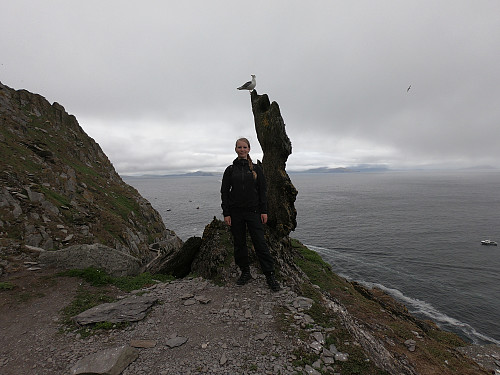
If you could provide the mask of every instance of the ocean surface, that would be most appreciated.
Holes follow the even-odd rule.
[[[296,203],[298,228],[290,235],[319,253],[339,275],[366,285],[379,287],[406,305],[410,312],[421,318],[434,320],[441,328],[457,333],[468,341],[483,344],[491,343],[500,344],[500,246],[481,246],[480,241],[486,238],[500,242],[500,171],[418,171],[367,173],[341,173],[331,174],[291,173],[290,177],[299,194]],[[201,236],[206,225],[215,217],[222,219],[220,204],[220,189],[221,177],[200,177],[124,178],[126,182],[135,187],[161,214],[167,227],[184,240],[192,236]]]

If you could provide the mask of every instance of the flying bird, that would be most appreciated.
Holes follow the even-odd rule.
[[[236,89],[240,90],[247,90],[251,91],[255,88],[256,84],[255,75],[250,75],[252,76],[252,80],[247,82],[241,86]]]
[[[408,93],[411,87],[411,85],[407,88],[407,91]]]

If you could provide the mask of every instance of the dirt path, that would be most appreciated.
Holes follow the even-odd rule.
[[[17,286],[11,291],[1,291],[0,296],[0,374],[26,374],[37,373],[39,367],[44,368],[53,358],[47,353],[47,349],[51,350],[56,348],[56,342],[55,338],[59,329],[60,310],[65,307],[75,294],[80,280],[73,278],[55,277],[53,269],[33,272],[24,270],[10,276],[8,280]]]
[[[244,287],[231,286],[222,288],[202,279],[185,279],[167,283],[160,283],[147,290],[147,294],[156,296],[160,301],[144,319],[124,329],[107,331],[83,339],[79,334],[61,332],[61,311],[74,297],[81,286],[81,279],[55,276],[54,270],[42,270],[37,272],[22,271],[10,276],[9,280],[17,286],[14,290],[0,292],[0,374],[68,374],[75,363],[86,355],[108,348],[128,344],[133,340],[151,340],[156,344],[153,348],[139,349],[139,357],[124,371],[123,375],[154,374],[235,374],[294,373],[296,369],[292,366],[294,340],[280,329],[274,307],[286,305],[291,306],[296,295],[285,288],[281,293],[271,293],[267,288],[264,278],[260,276]],[[165,344],[169,339],[178,336],[185,337],[188,341],[180,347],[170,348]],[[203,296],[206,303],[199,303],[194,297]]]

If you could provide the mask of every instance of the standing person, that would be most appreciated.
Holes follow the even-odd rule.
[[[275,277],[274,270],[274,262],[266,243],[264,235],[264,225],[267,221],[266,181],[261,167],[252,163],[250,156],[250,142],[245,138],[241,138],[236,141],[235,151],[238,156],[231,165],[227,167],[223,175],[221,190],[222,206],[225,223],[231,227],[234,243],[234,254],[235,262],[242,271],[236,285],[244,285],[252,279],[250,271],[250,264],[246,242],[246,229],[248,228],[262,270],[265,275],[269,288],[273,291],[280,291],[280,286]]]

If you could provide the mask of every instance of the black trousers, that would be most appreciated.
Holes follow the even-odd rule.
[[[265,233],[260,214],[256,212],[245,212],[231,213],[231,230],[233,235],[234,245],[234,254],[235,262],[240,268],[244,268],[248,267],[250,263],[246,241],[246,229],[248,228],[249,233],[261,266],[262,272],[267,273],[274,271],[274,263],[273,258],[270,253],[265,240]]]

